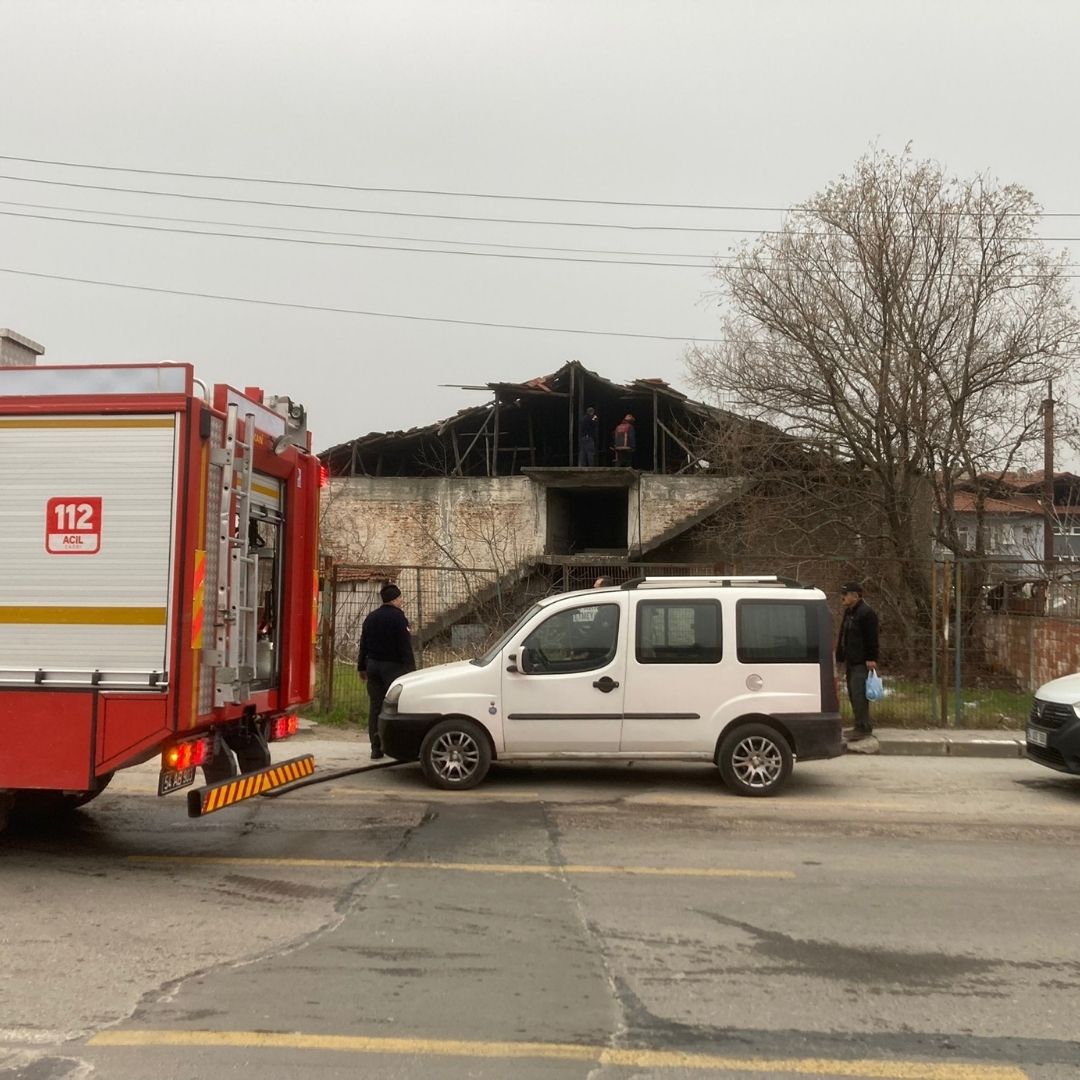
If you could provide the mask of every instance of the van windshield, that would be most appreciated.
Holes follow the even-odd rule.
[[[485,652],[471,661],[475,666],[486,666],[498,655],[512,637],[541,609],[542,605],[538,603],[531,607]]]

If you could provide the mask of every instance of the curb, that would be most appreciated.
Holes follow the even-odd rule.
[[[1013,737],[991,738],[964,738],[951,735],[935,735],[923,737],[909,737],[899,738],[891,734],[882,734],[878,739],[877,754],[892,756],[929,756],[940,757],[1013,759],[1026,757],[1026,739]]]

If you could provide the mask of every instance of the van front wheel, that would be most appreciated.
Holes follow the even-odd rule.
[[[420,762],[425,777],[431,786],[451,790],[461,790],[473,788],[483,780],[490,768],[491,752],[487,738],[477,724],[465,719],[449,719],[439,723],[428,732],[420,747]]]
[[[718,763],[722,777],[728,788],[738,795],[760,797],[773,795],[783,786],[791,772],[793,765],[793,755],[785,738],[772,728],[763,724],[749,723],[737,727],[724,738],[718,753]]]

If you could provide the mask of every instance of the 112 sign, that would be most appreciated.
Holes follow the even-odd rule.
[[[101,549],[102,497],[86,497],[82,498],[56,497],[48,500],[46,507],[46,551],[51,554],[97,554]]]

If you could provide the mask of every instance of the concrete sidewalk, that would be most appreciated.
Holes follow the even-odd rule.
[[[873,738],[853,745],[848,752],[884,755],[1013,758],[1025,757],[1025,732],[1021,730],[957,730],[941,729],[913,730],[881,727],[876,729]],[[366,757],[369,745],[366,733],[353,728],[345,729],[317,725],[309,720],[301,720],[300,729],[306,735],[329,741],[349,742],[361,745],[355,750]]]
[[[1025,757],[1025,732],[1021,730],[957,730],[947,729],[913,730],[881,727],[874,730],[878,749],[857,750],[863,744],[853,744],[851,752],[878,753],[888,755],[1010,758]]]

